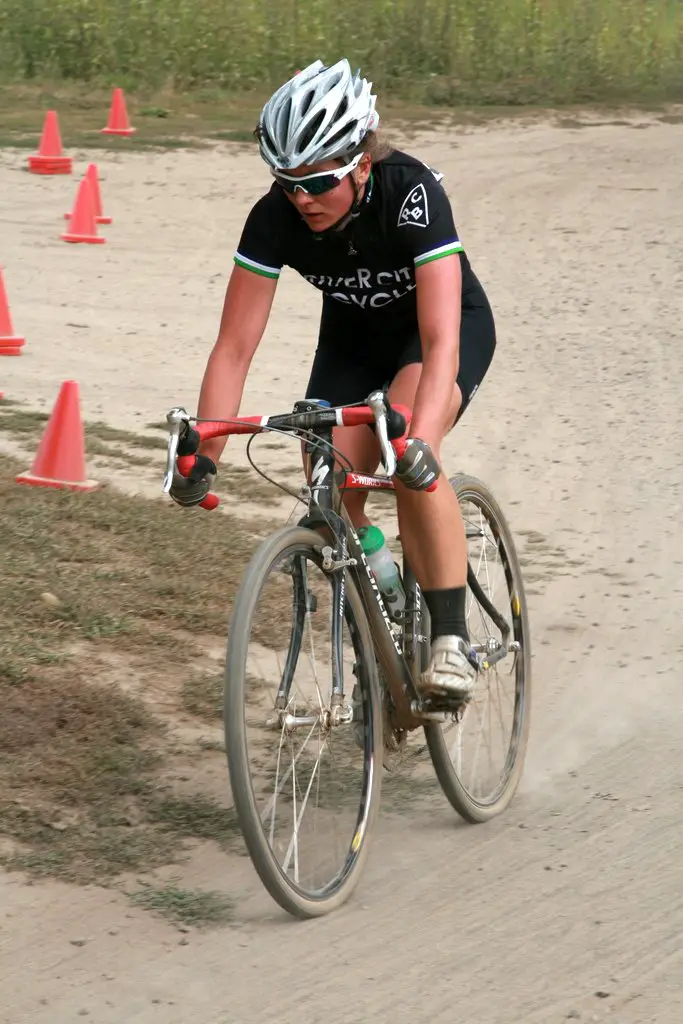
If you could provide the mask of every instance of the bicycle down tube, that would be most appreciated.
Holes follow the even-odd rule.
[[[397,711],[397,724],[415,724],[413,705],[419,699],[398,638],[394,633],[387,609],[356,532],[344,506],[336,513],[335,498],[339,493],[335,480],[335,456],[331,448],[333,428],[319,429],[318,436],[307,444],[306,449],[311,459],[310,474],[311,501],[308,514],[298,524],[314,528],[323,525],[333,534],[333,547],[322,549],[326,557],[322,568],[334,571],[333,588],[333,606],[336,610],[333,632],[334,668],[334,700],[341,700],[343,689],[341,665],[344,612],[344,575],[347,568],[352,573],[361,595],[375,645]],[[378,393],[382,408],[373,410],[385,466],[392,463],[384,454],[388,450],[396,456],[387,433],[383,396]],[[360,478],[351,484],[356,489],[365,489],[367,484],[394,491],[391,477],[364,476],[350,473]],[[410,417],[403,416],[402,433],[406,433]],[[375,394],[368,399],[368,408],[374,404]]]

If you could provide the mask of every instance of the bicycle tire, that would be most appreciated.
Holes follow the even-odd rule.
[[[515,666],[515,710],[508,759],[512,756],[512,762],[495,799],[490,802],[480,802],[472,798],[458,777],[447,750],[441,726],[435,723],[425,725],[424,732],[431,759],[440,785],[450,804],[465,821],[472,824],[483,823],[503,812],[513,799],[522,775],[529,733],[532,688],[531,677],[531,652],[530,629],[523,577],[511,530],[499,505],[486,485],[475,477],[459,474],[449,481],[461,502],[471,495],[483,502],[495,523],[495,534],[504,548],[519,606],[519,612],[514,621],[515,639],[521,639],[522,649],[516,657],[521,659]]]
[[[289,549],[305,552],[321,565],[324,540],[316,531],[303,527],[289,526],[276,531],[257,548],[244,573],[235,601],[228,641],[224,693],[224,723],[228,768],[235,808],[245,843],[253,864],[266,890],[283,909],[295,917],[303,919],[318,917],[338,909],[351,895],[360,878],[361,871],[369,850],[369,841],[378,811],[381,785],[382,745],[381,703],[373,645],[361,598],[351,574],[346,572],[346,613],[356,627],[363,671],[357,677],[368,690],[364,706],[370,709],[372,765],[368,764],[367,750],[363,766],[363,790],[366,805],[362,826],[358,824],[347,854],[347,868],[334,890],[314,898],[303,892],[284,874],[266,838],[256,803],[250,775],[245,718],[245,693],[246,663],[251,624],[261,590],[275,561]]]

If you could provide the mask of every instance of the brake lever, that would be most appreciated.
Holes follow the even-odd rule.
[[[174,407],[167,415],[166,419],[169,430],[166,471],[164,478],[163,491],[169,493],[172,485],[178,449],[182,428],[189,429],[190,417],[183,407]]]
[[[384,393],[379,390],[372,393],[367,400],[368,407],[372,410],[375,420],[377,434],[381,449],[386,473],[389,478],[393,477],[396,471],[397,463],[396,454],[388,436],[387,418]]]

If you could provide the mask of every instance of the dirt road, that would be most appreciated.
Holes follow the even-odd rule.
[[[535,122],[420,134],[405,146],[445,172],[460,232],[496,311],[501,340],[490,376],[448,447],[449,465],[486,478],[507,510],[527,557],[536,691],[530,751],[520,795],[503,818],[476,828],[459,823],[446,805],[383,815],[365,876],[351,904],[332,917],[303,925],[286,919],[263,892],[246,858],[225,878],[223,857],[203,847],[183,871],[185,881],[240,894],[234,926],[186,935],[130,905],[117,893],[0,877],[0,1022],[10,1024],[71,1024],[82,1018],[101,1024],[389,1023],[554,1024],[565,1020],[676,1024],[683,1019],[683,691],[681,687],[683,394],[683,122],[635,114],[619,123]],[[0,382],[8,395],[49,408],[61,379],[79,379],[85,415],[129,428],[158,419],[178,401],[193,409],[205,358],[215,335],[227,272],[244,216],[267,179],[255,155],[223,147],[215,151],[98,156],[105,206],[114,218],[106,247],[67,249],[57,238],[73,183],[22,174],[23,154],[0,152],[2,247],[16,328],[28,337],[25,357],[0,364]],[[305,385],[318,311],[317,294],[288,271],[282,278],[271,327],[254,363],[243,410],[286,410]]]

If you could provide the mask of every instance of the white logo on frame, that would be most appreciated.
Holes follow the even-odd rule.
[[[399,214],[398,222],[398,226],[407,225],[411,225],[426,228],[429,224],[427,195],[424,184],[422,183],[413,188],[404,201]]]

